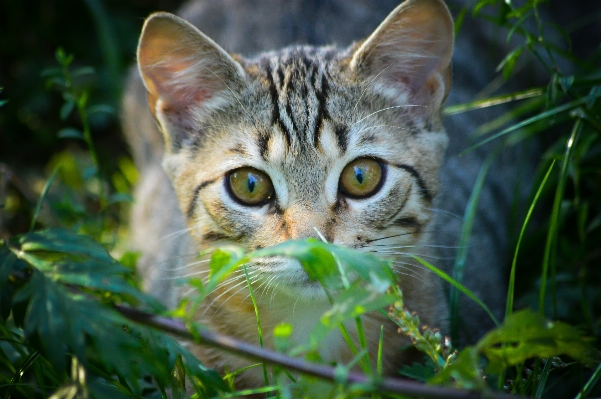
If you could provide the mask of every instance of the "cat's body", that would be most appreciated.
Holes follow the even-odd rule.
[[[253,249],[275,244],[284,240],[317,236],[319,231],[328,241],[366,250],[377,250],[379,245],[391,252],[403,252],[395,257],[407,308],[417,312],[425,325],[445,327],[448,311],[441,281],[403,254],[417,254],[438,264],[437,245],[455,246],[460,220],[442,217],[434,208],[461,214],[482,157],[476,152],[463,159],[452,157],[442,168],[442,190],[435,204],[439,170],[448,141],[441,123],[442,106],[449,91],[452,21],[444,4],[437,0],[416,0],[397,8],[367,41],[344,50],[296,46],[246,59],[233,58],[191,27],[165,14],[156,15],[144,28],[138,58],[149,95],[136,78],[131,81],[125,105],[125,129],[141,174],[132,220],[133,245],[144,253],[139,265],[147,288],[173,307],[186,292],[176,286],[175,279],[193,275],[200,277],[207,264],[196,260],[197,253],[209,246],[233,243]],[[345,0],[321,3],[310,1],[253,3],[247,11],[238,3],[224,16],[219,12],[228,9],[224,2],[192,2],[183,13],[202,29],[208,29],[229,49],[250,54],[303,40],[321,44],[332,41],[343,46],[368,34],[388,5],[370,8],[372,3]],[[258,304],[265,340],[269,347],[273,327],[282,321],[294,324],[295,338],[301,341],[329,305],[315,282],[310,282],[298,264],[291,261],[278,260],[253,263],[249,269],[259,293]],[[255,313],[240,273],[214,293],[198,317],[212,329],[256,343]],[[365,168],[381,168],[380,181],[365,194],[349,194],[339,177],[357,159]],[[486,256],[480,263],[491,267],[489,272],[466,279],[486,297],[497,298],[503,286],[499,259]],[[392,324],[386,322],[384,367],[387,374],[395,371],[405,358],[398,349],[406,343]],[[195,348],[195,354],[212,366],[232,370],[249,365],[247,361],[207,349]],[[236,191],[234,172],[245,173],[243,191],[265,176],[274,188],[256,203]],[[475,224],[476,233],[492,222],[496,227],[478,237],[480,244],[498,248],[506,227],[493,215]],[[340,336],[333,334],[323,343],[322,356],[327,360],[350,361],[351,354]],[[296,29],[281,22],[307,12],[316,19],[312,29]],[[378,344],[380,316],[366,318],[369,346]],[[263,378],[255,367],[240,377],[243,385],[260,384]],[[468,259],[466,273],[482,273],[482,267]],[[464,133],[451,146],[454,156],[465,142]],[[163,140],[147,108],[148,103],[164,134]],[[499,209],[507,205],[507,190],[501,190]],[[339,18],[326,17],[328,7],[335,9]],[[484,198],[499,189],[484,189]],[[210,20],[232,22],[211,26]]]

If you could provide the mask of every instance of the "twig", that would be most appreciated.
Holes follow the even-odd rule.
[[[322,379],[332,381],[360,384],[366,384],[381,392],[405,395],[412,397],[430,399],[440,398],[451,399],[518,399],[520,396],[491,392],[477,392],[451,388],[426,385],[418,382],[393,378],[385,378],[381,380],[372,379],[362,373],[354,372],[348,372],[344,381],[340,381],[333,367],[312,363],[258,347],[233,338],[202,329],[197,332],[200,339],[199,344],[210,345],[244,357],[262,361]],[[125,306],[115,305],[115,309],[127,318],[135,322],[156,328],[188,340],[195,340],[193,336],[182,322],[172,319],[153,315]]]

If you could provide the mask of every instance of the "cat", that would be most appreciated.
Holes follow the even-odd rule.
[[[434,261],[442,259],[437,247],[447,250],[455,245],[461,218],[446,216],[447,212],[461,214],[483,156],[480,149],[461,159],[456,156],[465,141],[465,133],[455,139],[449,159],[443,161],[448,139],[442,124],[442,110],[450,90],[453,20],[443,0],[407,0],[391,10],[389,2],[341,1],[307,1],[241,2],[193,1],[181,11],[194,25],[169,13],[152,14],[145,23],[138,48],[139,77],[130,77],[124,104],[124,130],[141,175],[131,220],[133,246],[143,252],[139,267],[147,289],[172,307],[188,292],[173,281],[186,276],[202,276],[207,264],[195,258],[204,248],[233,243],[252,250],[287,240],[322,236],[330,242],[364,250],[396,253],[393,264],[399,275],[407,307],[418,314],[425,325],[445,329],[449,313],[440,279],[416,265],[409,255],[415,254]],[[283,321],[294,325],[294,339],[301,342],[329,305],[316,283],[309,281],[298,262],[278,259],[251,263],[248,268],[256,286],[268,285],[273,294],[257,296],[265,343],[270,346],[274,326]],[[255,314],[240,273],[211,296],[197,318],[214,331],[257,343]],[[487,298],[497,298],[503,290],[502,256],[490,256],[503,242],[504,222],[496,215],[475,223],[475,237],[488,251],[484,260],[473,254],[467,260],[468,285]],[[381,324],[385,325],[384,373],[393,374],[408,358],[398,349],[408,343],[392,323],[374,314],[365,320],[370,352],[375,354]],[[250,361],[204,347],[194,347],[192,352],[207,364],[222,371],[247,367]],[[332,333],[323,344],[320,355],[327,361],[349,361],[353,358],[341,336]],[[262,371],[254,367],[237,376],[238,386],[256,386],[263,383]],[[501,209],[510,195],[503,184],[492,183],[483,189],[484,196],[495,195]],[[212,30],[229,47],[252,56],[231,55],[193,25]],[[324,46],[328,41],[347,43],[360,35],[368,37],[347,47]],[[372,34],[366,33],[384,10],[391,12]],[[465,309],[485,327],[480,312]],[[502,170],[495,178],[505,181],[510,172]],[[300,40],[314,45],[289,45]],[[491,269],[481,274],[484,262]],[[458,130],[470,123],[461,121]],[[297,25],[283,21],[303,21]]]

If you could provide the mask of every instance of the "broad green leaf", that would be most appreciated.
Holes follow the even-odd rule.
[[[29,302],[24,322],[24,330],[27,338],[38,340],[44,354],[59,373],[66,371],[65,355],[67,347],[67,342],[71,342],[70,325],[70,314],[64,294],[58,286],[43,277],[42,273],[34,273],[27,284],[36,288]]]
[[[97,243],[88,236],[76,234],[68,230],[60,228],[55,228],[27,234],[23,236],[18,240],[22,251],[32,252],[36,251],[57,252],[61,253],[85,255],[95,260],[108,263],[113,263],[115,262],[106,249]]]
[[[315,239],[311,238],[304,240],[287,241],[272,247],[261,249],[248,255],[253,258],[272,256],[286,256],[299,260],[309,277],[320,282],[329,288],[342,288],[336,258],[347,269],[348,273],[354,272],[362,279],[370,283],[384,292],[396,278],[388,262],[381,260],[373,254],[322,242]]]
[[[154,298],[133,287],[125,277],[133,272],[112,258],[106,249],[87,236],[75,234],[67,230],[59,229],[54,229],[28,234],[20,238],[21,250],[16,254],[22,259],[32,265],[45,274],[47,278],[60,283],[109,292],[115,294],[125,294],[156,310],[163,309],[162,305]]]
[[[312,281],[319,281],[324,287],[331,288],[341,288],[338,270],[336,262],[327,244],[312,238],[305,240],[297,240],[287,241],[277,245],[255,251],[248,256],[254,259],[263,257],[278,256],[284,256],[298,260]]]
[[[494,374],[499,373],[508,367],[520,364],[530,358],[550,358],[561,355],[567,355],[581,362],[588,362],[594,360],[594,352],[592,347],[579,330],[565,323],[548,321],[540,315],[529,310],[522,310],[509,315],[505,320],[504,324],[490,332],[477,344],[477,349],[489,359],[487,371]]]

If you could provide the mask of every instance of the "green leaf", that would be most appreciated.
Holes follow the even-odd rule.
[[[66,101],[61,107],[59,112],[60,118],[63,122],[64,121],[69,117],[73,110],[75,106],[75,102],[71,101]],[[58,134],[59,137],[64,137],[64,134],[69,134],[69,130],[75,130],[78,132],[80,132],[75,129],[62,129]]]
[[[59,47],[56,51],[55,53],[55,57],[59,64],[64,67],[68,67],[72,62],[74,60],[74,56],[71,54],[68,55],[63,49]]]
[[[56,135],[60,138],[72,138],[84,140],[83,135],[81,131],[77,129],[73,128],[62,128]],[[62,113],[62,108],[61,111]]]
[[[362,287],[356,282],[350,289],[342,291],[337,295],[331,308],[322,315],[320,321],[310,334],[310,348],[315,349],[326,336],[333,330],[343,323],[349,320],[353,320],[362,315],[388,307],[397,298],[393,295],[387,294],[383,295],[377,291]]]
[[[143,293],[134,287],[124,278],[133,271],[125,267],[112,258],[106,249],[87,236],[75,234],[67,230],[61,229],[51,229],[25,235],[19,240],[20,246],[19,257],[34,266],[52,280],[65,284],[73,285],[118,294],[125,294],[150,307],[157,310],[163,308],[155,298]]]
[[[100,262],[112,263],[115,262],[106,249],[94,241],[91,237],[74,233],[68,230],[60,228],[54,228],[26,234],[19,239],[20,250],[28,252],[42,251],[84,255]]]
[[[101,104],[97,105],[91,106],[87,109],[88,116],[96,113],[106,113],[111,115],[115,115],[115,110],[112,106],[105,104]]]
[[[121,203],[133,203],[133,198],[131,194],[123,193],[115,193],[111,195],[110,195],[108,199],[107,200],[107,206],[110,205]]]
[[[356,273],[360,278],[378,288],[382,293],[397,279],[387,261],[383,261],[373,254],[322,242],[311,238],[305,240],[287,241],[277,245],[252,252],[249,256],[251,259],[272,256],[287,256],[298,260],[301,264],[311,279],[318,281],[328,288],[338,289],[342,287],[337,260],[351,272]]]
[[[39,199],[37,203],[31,220],[30,227],[30,231],[33,231],[36,222],[42,207],[44,201],[51,185],[58,172],[58,167],[56,167],[51,175],[46,182]]]
[[[426,364],[420,363],[413,363],[410,365],[405,365],[399,370],[399,374],[405,377],[418,381],[425,382],[435,376],[436,366],[431,359],[427,358]]]
[[[324,287],[331,288],[341,288],[337,264],[333,255],[329,249],[329,245],[313,238],[305,240],[295,240],[287,241],[277,245],[252,252],[249,256],[252,259],[275,256],[284,256],[298,260],[308,275],[311,281],[319,281]]]
[[[520,56],[524,52],[524,47],[521,46],[516,49],[507,55],[501,62],[497,68],[497,72],[502,69],[505,80],[508,80],[512,73],[516,63]]]
[[[92,74],[96,73],[95,68],[88,66],[84,67],[81,67],[73,71],[71,75],[72,77],[76,77],[86,75]]]
[[[436,375],[427,381],[428,383],[438,385],[444,385],[471,390],[482,390],[487,387],[480,369],[479,358],[478,351],[473,347],[468,346],[461,351],[459,353],[452,363]]]
[[[61,68],[55,67],[53,68],[46,68],[41,71],[40,76],[43,77],[62,76],[63,71]]]
[[[572,87],[574,83],[575,79],[575,78],[572,74],[572,76],[563,77],[559,78],[559,83],[562,88],[564,92],[568,92]]]
[[[13,285],[9,283],[11,273],[14,269],[17,258],[6,246],[0,243],[0,318],[5,321],[7,320],[11,310],[12,302],[12,298],[14,291]]]
[[[35,288],[35,292],[31,297],[27,309],[24,322],[24,330],[27,338],[39,341],[43,353],[60,374],[66,371],[65,355],[67,347],[66,342],[71,341],[69,332],[70,328],[70,318],[65,316],[69,314],[65,301],[64,294],[58,286],[50,281],[44,278],[41,273],[34,273],[27,284]]]
[[[579,330],[565,323],[548,321],[540,315],[529,310],[522,310],[509,315],[501,326],[488,333],[477,345],[477,349],[489,359],[487,372],[498,374],[508,367],[518,365],[530,358],[550,358],[561,355],[567,355],[581,362],[592,362],[595,358],[595,352]]]

